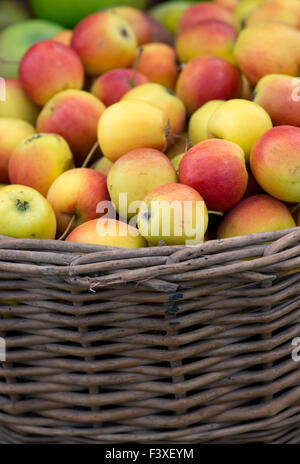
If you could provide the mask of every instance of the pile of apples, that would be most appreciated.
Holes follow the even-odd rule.
[[[173,44],[157,41],[149,15],[129,6],[106,9],[86,17],[72,29],[61,32],[50,40],[39,41],[29,48],[19,62],[19,79],[5,79],[5,100],[0,103],[0,235],[20,238],[65,239],[69,241],[130,248],[161,245],[181,245],[194,238],[196,244],[206,240],[290,228],[300,225],[300,81],[297,77],[300,67],[300,0],[215,0],[183,6],[168,29],[175,32]],[[177,205],[168,217],[159,206],[161,201]],[[171,14],[172,4],[156,6],[157,16],[162,7]],[[193,236],[185,230],[186,224],[192,225]],[[164,221],[171,222],[169,232],[165,232]],[[202,205],[200,215],[196,213],[198,203]],[[173,226],[177,220],[176,234]]]

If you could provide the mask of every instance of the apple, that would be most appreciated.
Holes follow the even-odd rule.
[[[192,5],[192,2],[188,1],[167,1],[169,2],[160,3],[156,5],[149,10],[149,14],[156,20],[162,23],[171,33],[175,35],[177,33],[178,25],[179,20],[182,14],[188,7]]]
[[[219,139],[211,139],[199,143],[187,151],[180,163],[179,174],[179,179],[180,183],[190,186],[200,193],[209,209],[217,211],[226,211],[230,209],[242,199],[246,191],[248,180],[248,175],[245,163],[245,158],[244,153],[240,146],[234,143]]]
[[[178,73],[178,69],[176,59],[176,51],[172,46],[162,43],[151,43],[143,46],[136,52],[136,56],[133,67],[143,74],[152,82],[160,84],[170,89],[174,89]]]
[[[80,90],[66,90],[57,94],[51,99],[47,103],[39,115],[37,122],[37,128],[38,132],[54,133],[60,135],[65,138],[69,145],[73,154],[76,165],[81,165],[97,141],[97,128],[99,119],[105,109],[104,104],[90,93]]]
[[[12,0],[1,0],[0,28],[1,30],[10,25],[27,19],[29,17],[29,13],[27,9],[23,4],[18,1]]]
[[[300,28],[300,4],[298,0],[269,0],[262,3],[255,8],[249,15],[246,20],[247,27],[262,23],[273,21],[276,22],[285,23],[297,28]]]
[[[19,80],[11,79],[5,79],[5,100],[0,102],[0,118],[15,118],[24,120],[34,125],[35,125],[39,112],[39,108],[35,104],[31,102],[25,94],[20,84]]]
[[[194,145],[209,138],[208,129],[208,123],[212,115],[220,106],[225,100],[211,100],[202,106],[193,113],[189,121],[188,130],[188,136],[190,141]]]
[[[191,29],[195,26],[200,22],[207,19],[216,19],[225,22],[231,26],[238,31],[240,27],[239,21],[231,12],[215,3],[205,2],[194,4],[185,10],[179,19],[178,30],[179,35],[186,31]]]
[[[133,88],[139,85],[149,82],[148,78],[141,73],[130,69],[122,68],[107,71],[95,80],[91,88],[91,93],[103,102],[105,106],[109,106],[120,101],[123,96]]]
[[[189,148],[191,144],[190,142],[191,142],[187,133],[188,132],[183,132],[177,136],[174,143],[166,152],[166,156],[171,160],[183,152],[186,152]]]
[[[76,168],[62,173],[52,184],[48,192],[47,199],[52,206],[56,216],[58,233],[62,234],[67,228],[73,216],[75,217],[72,227],[73,229],[83,223],[99,217],[104,214],[97,211],[97,207],[100,202],[108,202],[109,198],[106,181],[106,177],[101,173],[89,168]]]
[[[297,226],[291,214],[286,206],[278,200],[267,195],[255,195],[241,201],[227,214],[220,224],[217,235],[218,239],[222,239],[226,238],[254,233],[258,233],[291,228]]]
[[[125,218],[131,218],[137,214],[138,205],[150,191],[157,187],[165,184],[177,182],[177,176],[175,170],[170,161],[163,153],[155,149],[149,148],[138,148],[127,153],[120,157],[113,165],[108,173],[107,182],[109,193],[118,213]],[[126,204],[123,200],[122,196],[126,196]]]
[[[119,15],[128,21],[134,32],[137,40],[137,44],[140,45],[151,42],[152,38],[152,30],[151,23],[148,18],[147,15],[138,9],[130,6],[120,6],[112,8],[112,11]]]
[[[176,86],[176,94],[182,100],[186,107],[188,112],[191,114],[207,102],[211,100],[226,100],[240,96],[241,88],[241,78],[239,70],[227,61],[221,58],[211,55],[202,55],[195,58],[188,63],[180,73]]]
[[[153,190],[145,197],[138,214],[138,227],[142,235],[146,238],[150,245],[157,245],[161,242],[171,245],[192,245],[202,243],[208,224],[208,214],[207,209],[202,197],[197,191],[190,187],[185,185],[173,183],[169,183],[158,187]]]
[[[238,64],[242,71],[254,86],[264,76],[270,74],[286,74],[297,77],[300,64],[300,31],[292,27],[282,23],[275,23],[270,22],[249,27],[245,29],[240,33],[235,46],[235,54]]]
[[[82,60],[86,73],[90,75],[98,75],[111,69],[130,66],[134,60],[137,44],[136,36],[132,28],[126,19],[112,11],[104,11],[89,16],[80,21],[73,31],[71,45],[78,54]]]
[[[20,142],[13,151],[9,160],[9,179],[12,184],[26,185],[35,189],[45,196],[53,182],[65,171],[73,168],[73,157],[67,142],[61,136],[52,134],[43,134],[39,133],[29,136]]]
[[[137,100],[126,100],[114,104],[107,108],[102,115],[99,121],[98,130],[98,141],[103,154],[110,160],[114,162],[124,154],[136,148],[148,147],[163,151],[167,146],[167,141],[169,134],[169,125],[166,113],[159,108],[151,104]]]
[[[268,193],[278,199],[287,202],[296,203],[300,202],[300,172],[299,168],[300,164],[300,128],[291,126],[278,126],[268,131],[260,137],[252,149],[250,159],[250,164],[252,172],[256,180],[263,189]]]
[[[51,206],[47,200],[37,191],[29,187],[15,184],[4,187],[0,191],[0,235],[17,238],[54,239],[56,234],[56,222],[55,215]]]
[[[113,164],[110,160],[103,156],[104,157],[102,157],[92,165],[92,169],[94,169],[99,172],[106,176],[107,176]]]
[[[22,21],[5,28],[0,35],[0,76],[6,78],[18,78],[18,73],[19,63],[23,55],[33,44],[39,41],[49,39],[64,29],[56,24],[36,19],[31,20]]]
[[[242,87],[241,98],[247,100],[252,100],[253,94],[253,87],[249,80],[248,79],[243,73],[242,75]]]
[[[237,31],[231,26],[225,22],[215,19],[207,19],[201,21],[195,26],[182,32],[177,38],[176,43],[176,49],[179,59],[182,63],[186,63],[197,56],[204,54],[212,54],[220,57],[235,65],[236,61],[234,54],[234,45],[237,38]]]
[[[84,71],[80,60],[76,52],[69,47],[53,40],[48,40],[39,42],[31,47],[25,54],[20,62],[19,73],[19,78],[24,91],[31,100],[38,105],[43,106],[48,100],[61,91],[68,89],[81,89],[84,82]]]
[[[147,247],[147,241],[142,237],[137,229],[123,222],[109,218],[101,218],[92,220],[79,225],[65,240],[71,242],[76,242],[106,246],[112,246],[122,248],[140,248]]]
[[[73,30],[66,29],[52,37],[52,40],[56,41],[63,44],[67,46],[71,46],[71,42],[72,38]]]
[[[18,144],[26,138],[36,133],[35,129],[32,125],[25,121],[20,119],[14,118],[0,118],[0,183],[9,183],[8,168],[9,160],[14,150]]]
[[[118,6],[124,2],[117,0],[29,0],[34,13],[37,17],[53,21],[63,25],[66,27],[73,27],[81,20],[87,16],[100,10],[111,7]],[[145,8],[146,4],[146,0],[126,0],[126,4],[141,9]]]
[[[137,100],[152,104],[164,111],[167,116],[170,125],[168,138],[169,146],[173,144],[183,129],[185,123],[186,113],[184,104],[174,93],[174,92],[159,84],[155,83],[147,83],[134,88],[127,93],[122,97],[122,101]]]
[[[270,74],[259,80],[254,92],[254,101],[265,109],[270,116],[274,125],[290,125],[300,127],[300,81],[291,76],[280,74]]]
[[[222,138],[240,145],[244,152],[247,163],[249,160],[250,152],[254,144],[259,138],[263,134],[272,127],[272,122],[270,117],[266,111],[260,106],[253,102],[241,99],[234,99],[222,103],[219,107],[212,115],[208,123],[208,133],[210,138]]]

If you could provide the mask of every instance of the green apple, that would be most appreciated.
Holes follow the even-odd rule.
[[[69,28],[73,28],[79,21],[85,17],[102,9],[117,6],[124,6],[124,5],[142,9],[146,7],[147,0],[30,0],[31,7],[38,18],[44,19],[58,23]]]
[[[1,0],[0,5],[0,30],[12,24],[29,18],[29,13],[25,6],[18,1],[10,0]]]
[[[156,20],[162,23],[174,36],[177,32],[177,25],[182,13],[193,3],[188,1],[172,1],[170,2],[163,3],[155,6],[149,10],[149,14]]]
[[[0,76],[6,78],[18,78],[18,72],[19,62],[24,54],[34,43],[51,38],[63,30],[61,26],[51,22],[34,19],[19,22],[8,27],[3,30],[0,35]]]
[[[4,187],[0,190],[0,235],[18,238],[47,239],[54,239],[56,234],[56,218],[53,210],[49,202],[37,191],[29,187],[15,184]]]

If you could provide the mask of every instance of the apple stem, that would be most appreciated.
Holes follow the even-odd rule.
[[[99,144],[98,141],[97,141],[92,148],[86,158],[81,167],[84,168],[86,168],[90,161],[93,155]]]
[[[208,210],[208,214],[215,215],[223,217],[224,216],[224,212],[218,211]]]
[[[141,57],[143,53],[144,49],[143,47],[139,47],[138,52],[138,54],[133,67],[133,72],[131,77],[129,81],[129,85],[132,87],[136,86],[134,84],[137,71],[138,67],[140,63]]]
[[[65,231],[64,232],[58,239],[60,241],[64,240],[69,233],[71,229],[76,218],[76,215],[73,215],[70,220],[68,225]]]

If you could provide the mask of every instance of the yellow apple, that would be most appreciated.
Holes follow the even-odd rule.
[[[143,147],[154,148],[160,150],[165,150],[167,146],[167,141],[169,133],[169,129],[168,118],[164,111],[153,105],[148,103],[136,100],[127,100],[112,105],[105,110],[100,118],[98,126],[98,138],[100,147],[104,155],[113,162],[119,158],[124,154],[134,149]]]
[[[179,169],[180,163],[185,154],[185,152],[180,154],[179,154],[174,157],[171,161],[171,162],[174,167],[177,174],[178,176],[179,172]]]
[[[113,164],[110,160],[105,157],[101,157],[99,160],[94,163],[93,162],[92,169],[93,169],[101,173],[106,176],[107,176]]]
[[[177,176],[175,170],[170,161],[163,153],[157,150],[149,148],[140,148],[131,151],[124,155],[115,162],[108,175],[107,182],[109,193],[118,213],[123,217],[132,217],[136,215],[138,210],[139,204],[150,191],[161,185],[177,182]]]
[[[0,190],[0,235],[18,238],[47,239],[54,239],[56,234],[56,220],[54,212],[48,201],[37,191],[29,187],[15,184],[4,187]]]
[[[243,150],[247,161],[249,162],[250,152],[254,144],[260,136],[273,127],[271,119],[267,112],[260,106],[253,102],[247,100],[237,99],[224,102],[216,110],[211,117],[208,123],[208,132],[210,138],[221,138],[238,144]]]

